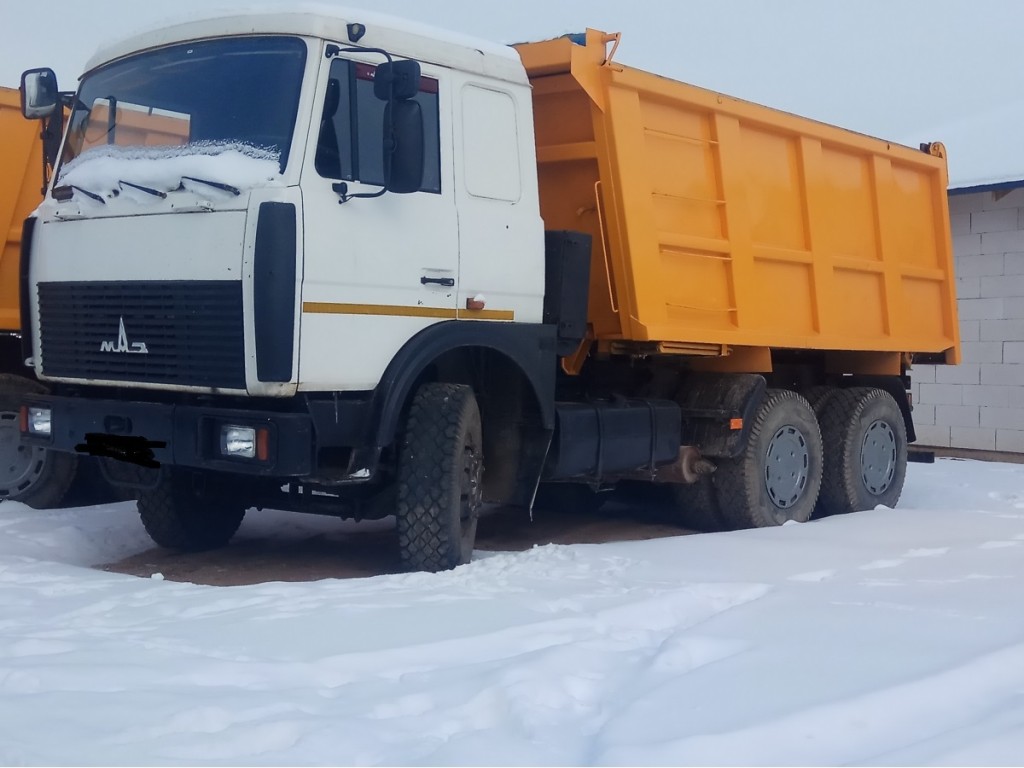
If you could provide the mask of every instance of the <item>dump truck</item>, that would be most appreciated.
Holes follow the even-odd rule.
[[[20,413],[23,443],[69,454],[104,456],[115,480],[136,489],[141,520],[157,545],[186,551],[226,545],[250,508],[268,507],[360,519],[395,515],[400,560],[408,569],[444,570],[470,560],[480,510],[497,503],[528,508],[546,491],[600,500],[603,490],[631,482],[665,490],[683,522],[721,529],[763,527],[897,503],[914,432],[908,389],[911,362],[955,364],[959,351],[943,145],[900,146],[624,66],[614,59],[618,36],[596,31],[508,48],[361,12],[320,11],[229,15],[165,26],[104,48],[91,59],[75,94],[59,92],[51,69],[29,70],[22,79],[26,117],[44,117],[63,102],[72,108],[46,200],[24,226],[26,356],[51,393],[25,396]]]
[[[26,367],[21,347],[20,276],[19,272],[22,223],[43,198],[43,144],[39,127],[22,119],[18,89],[0,87],[0,222],[5,238],[0,255],[0,498],[17,500],[39,508],[56,506],[63,500],[74,479],[78,462],[77,457],[71,454],[51,452],[45,448],[21,443],[18,416],[22,396],[29,393],[41,393],[48,390],[36,378],[32,369]]]

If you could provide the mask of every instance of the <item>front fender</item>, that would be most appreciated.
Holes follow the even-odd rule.
[[[553,430],[555,421],[554,396],[557,363],[555,329],[553,325],[488,322],[484,321],[456,320],[432,325],[416,334],[400,349],[386,369],[373,395],[370,443],[382,447],[392,443],[398,430],[402,413],[414,387],[428,367],[445,353],[460,349],[487,349],[503,354],[523,372],[534,392],[544,428]]]

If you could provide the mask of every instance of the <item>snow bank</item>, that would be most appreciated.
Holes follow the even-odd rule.
[[[1024,752],[1024,671],[1024,466],[941,460],[933,466],[912,465],[903,503],[895,510],[883,509],[782,528],[603,545],[543,546],[518,554],[477,552],[477,560],[452,572],[217,588],[100,573],[79,566],[148,548],[130,504],[38,513],[16,503],[0,504],[0,764],[567,764],[837,765],[1016,764]],[[297,517],[250,514],[239,537],[294,534]],[[333,523],[309,517],[311,527]]]

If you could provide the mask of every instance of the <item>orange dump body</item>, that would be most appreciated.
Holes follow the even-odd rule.
[[[517,46],[533,86],[542,216],[548,229],[584,230],[593,236],[589,316],[596,343],[656,352],[767,360],[771,349],[794,349],[903,353],[942,353],[946,362],[958,362],[959,342],[947,196],[947,173],[941,145],[931,145],[928,152],[893,144],[606,61],[612,36],[588,29],[585,46],[566,38]]]
[[[108,126],[110,112],[109,105],[103,102],[97,102],[90,111],[89,119],[82,132],[71,130],[67,142],[76,147],[76,156],[91,148],[107,145],[112,138],[115,146],[172,146],[188,144],[190,132],[190,123],[187,115],[164,114],[120,104],[115,111],[117,129],[112,134]]]
[[[21,232],[24,220],[42,200],[42,144],[39,135],[39,122],[26,120],[21,116],[19,91],[0,87],[0,227],[5,238],[0,256],[0,331],[20,331],[19,296],[19,271]]]

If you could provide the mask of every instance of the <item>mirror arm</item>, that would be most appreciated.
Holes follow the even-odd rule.
[[[329,59],[333,58],[343,53],[377,53],[383,55],[388,63],[393,63],[392,57],[388,51],[379,48],[363,47],[347,47],[343,48],[335,44],[327,44],[325,51],[325,57]]]
[[[383,187],[377,191],[372,193],[355,193],[349,194],[347,182],[342,181],[332,184],[332,190],[339,195],[339,204],[344,204],[350,200],[359,198],[364,199],[370,199],[383,196],[387,191],[386,187]]]
[[[393,58],[387,50],[379,48],[354,46],[342,47],[331,42],[325,48],[325,57],[331,59],[343,53],[376,53],[382,55],[390,66],[394,64]],[[342,204],[353,198],[373,198],[380,197],[387,193],[391,185],[391,173],[393,169],[389,169],[388,177],[381,189],[373,193],[360,193],[348,194],[348,185],[344,182],[335,183],[332,188],[339,196],[339,204]],[[388,84],[388,93],[387,104],[390,110],[397,101],[394,92],[394,83],[393,78]],[[390,129],[389,140],[392,153],[394,149],[394,130],[393,125],[384,127]]]
[[[58,107],[49,117],[41,119],[41,136],[43,149],[42,161],[43,195],[49,185],[51,176],[56,166],[61,141],[63,136],[64,122],[64,101],[62,97],[58,103]]]

